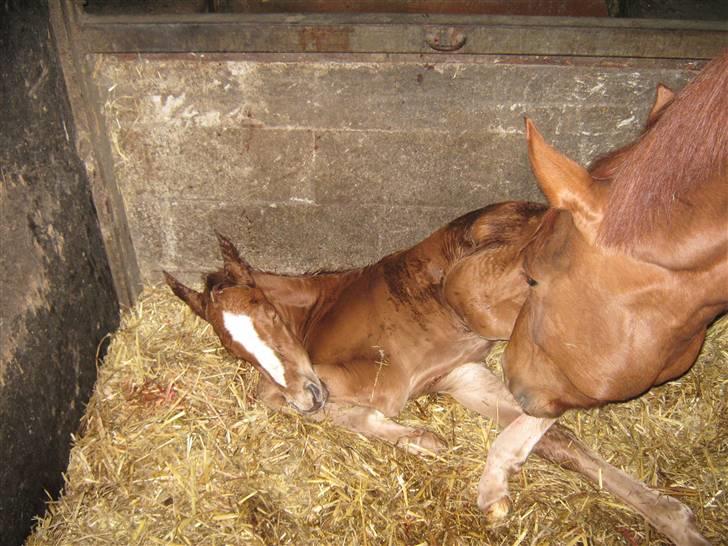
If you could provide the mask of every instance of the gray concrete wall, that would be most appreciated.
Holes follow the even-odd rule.
[[[115,161],[115,175],[122,192],[142,274],[146,282],[159,282],[162,267],[190,280],[217,263],[213,228],[234,238],[254,265],[284,272],[348,267],[364,264],[412,243],[463,212],[505,199],[541,199],[527,167],[522,117],[529,114],[551,142],[582,163],[638,135],[659,81],[679,89],[691,75],[684,65],[566,60],[542,62],[535,58],[451,57],[446,61],[415,56],[367,57],[356,62],[345,58],[182,54],[133,56],[101,55],[95,58],[95,72]]]
[[[48,494],[56,496],[63,484],[61,473],[66,469],[72,432],[76,432],[96,376],[96,353],[102,338],[117,326],[118,310],[87,180],[73,147],[74,128],[68,112],[65,88],[49,33],[47,4],[9,1],[0,6],[0,172],[2,183],[0,190],[0,492],[0,545],[22,544],[36,514],[43,514]]]

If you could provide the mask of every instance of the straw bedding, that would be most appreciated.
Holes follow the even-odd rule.
[[[153,288],[126,314],[104,362],[79,435],[75,438],[63,495],[52,503],[26,544],[112,545],[335,544],[458,544],[660,544],[667,543],[637,515],[594,484],[533,456],[511,481],[513,509],[501,526],[489,527],[477,509],[475,490],[487,450],[496,433],[490,421],[470,413],[443,395],[411,401],[400,420],[429,427],[447,440],[450,448],[438,456],[415,456],[324,423],[314,424],[291,412],[271,412],[254,400],[257,371],[227,355],[210,329],[165,289]],[[693,508],[705,536],[718,545],[728,537],[728,379],[728,320],[727,316],[712,327],[698,363],[685,377],[629,403],[588,412],[571,412],[564,421],[605,458],[662,491],[678,498]],[[488,365],[497,367],[499,350],[490,355]]]

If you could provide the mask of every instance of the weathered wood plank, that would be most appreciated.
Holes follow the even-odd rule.
[[[723,22],[668,21],[591,18],[496,16],[482,16],[335,14],[213,14],[130,16],[98,16],[85,14],[81,19],[81,36],[89,51],[98,53],[153,52],[259,52],[282,53],[316,52],[337,53],[426,53],[435,51],[432,46],[432,35],[454,33],[464,36],[463,45],[455,50],[461,54],[544,55],[649,58],[706,59],[718,55],[728,44],[728,26]]]
[[[86,169],[91,184],[92,194],[112,275],[117,298],[121,305],[131,306],[141,290],[141,281],[134,248],[128,227],[123,200],[115,181],[111,152],[95,86],[90,84],[91,80],[85,60],[85,53],[80,46],[72,2],[50,2],[50,17],[52,30],[62,63],[63,72],[75,125],[75,144],[77,152]]]

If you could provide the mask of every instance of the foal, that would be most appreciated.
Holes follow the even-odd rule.
[[[345,428],[393,443],[411,451],[441,449],[444,443],[427,430],[408,427],[392,421],[409,399],[430,392],[448,393],[465,406],[506,426],[491,448],[479,486],[478,504],[491,520],[504,516],[508,508],[507,477],[521,466],[543,431],[531,430],[541,422],[525,415],[499,379],[480,363],[496,341],[508,338],[529,286],[521,270],[521,253],[540,224],[546,208],[533,203],[509,202],[474,211],[448,224],[411,249],[389,255],[371,266],[336,273],[284,276],[255,270],[242,260],[231,242],[219,235],[225,268],[207,276],[204,292],[196,292],[165,273],[168,285],[195,313],[212,324],[223,345],[235,355],[251,362],[262,372],[258,395],[265,404],[277,409],[292,398],[292,381],[313,361],[320,402],[329,394],[324,410],[310,415],[316,419],[328,418]],[[692,511],[674,499],[659,495],[598,457],[567,430],[555,424],[534,448],[542,456],[603,483],[604,487],[645,516],[658,529],[678,544],[705,544],[694,523]]]

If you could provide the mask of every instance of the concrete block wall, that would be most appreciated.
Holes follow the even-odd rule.
[[[157,283],[164,268],[191,282],[197,280],[201,271],[218,265],[214,228],[232,237],[253,265],[282,272],[345,268],[366,264],[389,252],[412,244],[463,212],[506,199],[542,200],[528,169],[522,117],[528,114],[551,142],[582,164],[638,135],[659,81],[678,89],[694,74],[683,65],[586,61],[541,61],[537,58],[451,57],[446,61],[417,56],[369,56],[362,59],[282,56],[177,54],[173,55],[98,55],[93,62],[114,158],[115,175],[122,193],[142,275],[146,282]]]

